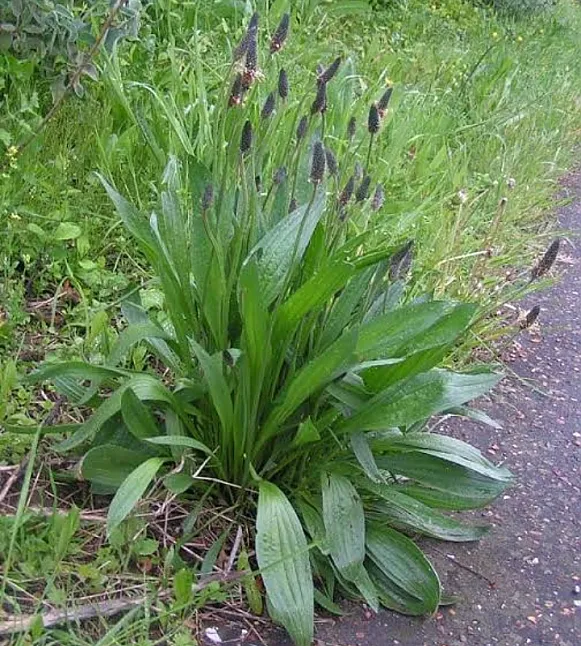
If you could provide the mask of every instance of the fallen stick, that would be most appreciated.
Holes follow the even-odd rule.
[[[42,622],[43,628],[49,628],[63,623],[81,621],[99,617],[108,617],[122,613],[145,604],[149,597],[145,594],[137,597],[127,597],[91,603],[63,610],[54,610],[38,614],[9,616],[4,620],[0,622],[0,636],[26,632],[38,621]],[[248,572],[236,572],[231,574],[210,576],[203,581],[193,586],[192,590],[198,593],[211,583],[217,581],[221,583],[232,582],[244,576]],[[163,590],[154,597],[160,599],[165,599],[171,596],[172,590]]]
[[[24,470],[28,461],[28,456],[26,456],[6,481],[5,485],[0,493],[0,503],[5,499],[10,490],[14,483],[19,477]]]
[[[60,611],[51,611],[37,615],[27,615],[9,616],[7,620],[0,622],[0,635],[5,635],[26,632],[37,622],[39,617],[44,627],[49,628],[70,621],[79,621],[99,617],[106,617],[121,613],[144,603],[147,597],[127,598],[98,602]]]
[[[28,506],[25,511],[39,516],[49,518],[56,516],[65,516],[71,512],[72,508],[63,509],[61,508],[54,509],[54,508],[32,506]],[[106,523],[106,515],[90,512],[81,512],[79,514],[79,519],[84,522]],[[3,517],[8,518],[16,518],[16,513],[9,513],[3,513]]]
[[[228,561],[226,568],[226,573],[230,573],[232,569],[242,540],[243,534],[242,526],[239,525],[233,546]]]

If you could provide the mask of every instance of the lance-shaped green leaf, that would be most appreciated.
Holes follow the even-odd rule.
[[[487,392],[502,378],[495,373],[462,374],[433,369],[430,373],[418,375],[402,383],[395,384],[373,397],[350,418],[344,421],[339,427],[338,431],[345,432],[356,430],[379,430],[392,427],[406,426],[451,408],[465,403]]]
[[[158,426],[151,412],[136,395],[131,388],[126,388],[122,395],[121,402],[121,410],[124,423],[131,433],[138,439],[145,439],[151,437],[157,436],[159,432]]]
[[[432,566],[415,543],[397,531],[380,525],[376,523],[370,523],[366,538],[366,546],[369,557],[381,571],[383,575],[406,594],[416,599],[421,605],[419,609],[424,613],[428,614],[436,611],[440,601],[441,589],[438,577]],[[418,610],[416,605],[414,612]]]
[[[282,400],[272,412],[265,424],[262,440],[265,441],[277,433],[284,422],[308,397],[322,389],[331,381],[349,368],[354,362],[354,352],[357,340],[357,329],[346,333],[319,356],[310,362],[295,375],[291,383],[282,395]]]
[[[118,213],[127,229],[137,238],[144,247],[151,251],[155,246],[147,218],[122,196],[107,182],[103,176],[97,175],[115,206]]]
[[[372,608],[378,609],[378,602],[376,592],[373,585],[363,565],[365,557],[365,521],[363,505],[358,493],[349,480],[342,476],[330,473],[322,475],[322,486],[323,518],[327,536],[327,544],[332,560],[342,577],[354,584]]]
[[[269,603],[277,620],[283,624],[297,646],[310,646],[313,639],[313,623],[314,605],[313,584],[307,544],[300,521],[294,509],[284,494],[273,484],[262,481],[259,488],[259,495],[256,526],[256,555],[266,590]]]
[[[380,468],[405,477],[415,482],[398,487],[401,491],[434,507],[453,509],[467,509],[485,506],[504,491],[512,482],[511,474],[505,469],[491,465],[485,466],[458,456],[419,450],[408,449],[401,452],[389,452],[382,456],[376,456],[376,462]],[[422,485],[416,492],[415,483]]]
[[[302,206],[283,219],[266,234],[251,251],[244,263],[242,273],[246,272],[246,267],[252,260],[256,262],[262,297],[266,305],[270,305],[280,293],[294,265],[300,261],[311,238],[316,226],[324,211],[326,198],[324,190],[319,190],[311,203]]]
[[[165,458],[156,458],[148,459],[140,465],[126,478],[117,491],[110,505],[107,517],[107,533],[110,534],[129,514],[142,497],[154,478],[159,469],[166,460]]]
[[[362,326],[358,344],[358,354],[368,360],[380,358],[408,355],[453,341],[469,324],[474,314],[475,308],[471,305],[453,305],[447,302],[434,301],[426,303],[418,303],[402,307],[376,318]]]
[[[156,401],[169,404],[174,410],[180,410],[179,402],[175,398],[158,379],[149,374],[136,375],[121,386],[105,400],[87,421],[70,437],[58,444],[55,448],[59,451],[66,451],[76,447],[93,437],[105,423],[115,415],[120,412],[123,395],[126,389],[131,388],[139,400],[146,401]]]
[[[223,429],[230,429],[232,425],[233,415],[233,411],[232,402],[229,389],[223,371],[223,361],[221,355],[217,354],[211,357],[197,341],[189,340],[192,348],[199,362],[213,402],[214,406],[222,424]]]
[[[141,464],[151,457],[150,454],[111,444],[97,446],[88,451],[81,462],[81,472],[84,479],[94,484],[113,489],[117,489],[129,475],[133,471]]]
[[[395,528],[421,534],[442,540],[457,542],[466,542],[478,540],[489,531],[489,526],[472,526],[464,524],[429,507],[423,503],[397,490],[391,485],[362,482],[361,486],[368,491],[378,497],[378,502],[372,506],[369,514],[382,522],[386,521]]]

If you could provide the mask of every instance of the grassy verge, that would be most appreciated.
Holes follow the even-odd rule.
[[[357,99],[344,106],[343,123],[353,114],[364,123],[371,96],[389,84],[394,90],[375,170],[387,193],[377,237],[387,234],[394,243],[414,240],[411,291],[476,300],[486,311],[510,292],[514,272],[527,265],[545,244],[551,225],[546,216],[558,178],[571,162],[581,122],[578,91],[581,69],[577,54],[581,24],[578,8],[566,2],[553,14],[522,22],[501,19],[470,4],[451,0],[432,4],[413,2],[374,14],[341,15],[317,9],[302,16],[302,24],[295,24],[288,54],[291,91],[297,94],[314,81],[316,64],[330,62],[336,54],[352,55],[341,83],[353,85]],[[223,15],[170,4],[165,9],[155,6],[144,16],[140,40],[120,45],[117,55],[98,59],[103,77],[83,100],[70,99],[38,140],[5,170],[0,188],[2,239],[2,357],[1,421],[31,425],[55,401],[52,391],[26,391],[16,385],[15,363],[21,371],[45,358],[83,357],[97,364],[116,340],[117,301],[124,292],[138,286],[154,308],[162,298],[132,242],[126,238],[93,171],[99,170],[144,209],[156,202],[158,177],[172,154],[194,153],[203,158],[212,150],[212,115],[203,98],[212,94],[229,64],[229,44],[241,36],[241,18],[219,2]],[[86,498],[73,498],[83,512],[76,512],[53,475],[64,468],[50,456],[50,441],[43,439],[31,499],[5,498],[1,550],[14,565],[2,573],[14,608],[30,613],[48,604],[56,608],[68,607],[93,594],[113,597],[124,590],[145,593],[160,581],[174,591],[171,605],[151,620],[151,613],[119,623],[94,622],[94,637],[83,636],[80,630],[44,632],[37,626],[17,643],[136,643],[187,642],[176,624],[208,601],[225,599],[219,585],[185,600],[174,589],[186,585],[173,579],[171,533],[155,519],[123,529],[127,533],[106,543],[99,508],[91,515]],[[46,108],[47,88],[32,82],[7,95],[2,129],[15,137],[42,110],[30,99],[35,91]],[[229,526],[214,522],[213,535],[196,540],[210,519],[191,524],[186,545],[192,559],[202,561],[213,544],[206,568],[228,568],[217,560]],[[3,462],[12,462],[27,450],[28,442],[3,431],[0,446]],[[180,525],[188,515],[178,509],[164,519]],[[486,336],[497,332],[488,322],[477,332]],[[138,367],[145,359],[137,350],[131,361]],[[66,514],[47,516],[46,510],[66,509]],[[38,482],[52,492],[45,500]],[[269,90],[259,85],[262,100]]]

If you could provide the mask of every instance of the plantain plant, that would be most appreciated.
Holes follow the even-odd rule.
[[[115,493],[107,515],[109,532],[124,520],[158,476],[170,492],[194,496],[208,491],[256,518],[255,558],[265,586],[268,610],[300,646],[312,642],[314,604],[333,610],[336,588],[363,598],[375,610],[382,606],[415,615],[434,613],[442,598],[437,573],[410,536],[424,535],[450,541],[477,541],[487,528],[466,525],[443,512],[486,506],[511,483],[511,475],[464,442],[432,432],[427,424],[431,416],[450,412],[487,419],[465,405],[494,386],[501,377],[486,368],[460,374],[439,367],[474,319],[475,305],[411,297],[405,281],[413,248],[409,242],[380,237],[384,191],[372,181],[376,164],[374,145],[388,118],[391,88],[376,97],[360,125],[348,113],[351,99],[342,92],[352,75],[339,58],[318,70],[310,94],[295,97],[280,59],[291,21],[286,14],[271,38],[267,54],[262,58],[257,15],[251,20],[221,89],[208,96],[213,125],[211,149],[203,159],[170,157],[163,177],[158,208],[148,218],[102,178],[103,185],[152,269],[164,297],[163,310],[154,316],[137,300],[126,301],[122,309],[126,325],[104,365],[74,362],[43,366],[31,379],[52,381],[75,405],[95,409],[83,424],[56,429],[67,435],[58,447],[61,451],[83,450],[82,474],[99,493]],[[149,359],[143,372],[132,369],[128,358],[135,346],[148,347]]]

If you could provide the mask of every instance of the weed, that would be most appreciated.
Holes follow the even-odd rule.
[[[353,92],[349,69],[341,72],[341,57],[324,67],[305,96],[290,95],[284,103],[269,93],[267,120],[256,87],[259,74],[267,87],[278,82],[277,59],[263,59],[258,44],[257,16],[252,17],[243,40],[245,53],[213,97],[211,149],[203,160],[168,156],[158,209],[148,219],[103,178],[102,181],[120,216],[150,264],[164,294],[163,322],[148,315],[139,301],[127,301],[122,308],[128,323],[103,365],[74,362],[48,365],[31,376],[33,382],[51,379],[74,403],[95,408],[94,414],[56,447],[63,452],[85,447],[81,472],[101,492],[116,491],[106,519],[110,536],[116,533],[159,474],[170,492],[205,491],[213,481],[215,496],[256,517],[256,560],[265,584],[270,615],[283,624],[298,645],[312,642],[314,599],[332,605],[335,583],[362,596],[376,611],[382,605],[413,614],[434,613],[440,601],[440,583],[430,563],[401,529],[454,540],[476,540],[486,529],[465,526],[433,509],[464,509],[489,503],[511,483],[511,476],[467,444],[425,431],[430,416],[460,407],[492,387],[500,377],[487,369],[461,374],[436,367],[469,327],[477,308],[424,297],[411,300],[405,286],[411,247],[383,234],[369,197],[388,102],[381,96],[382,114],[372,102],[366,131],[343,138],[350,115],[344,108]],[[125,365],[128,352],[139,343],[147,344],[161,371],[136,372]],[[232,102],[232,83],[242,74],[241,100]],[[328,167],[326,149],[333,141],[340,153]],[[303,120],[303,107],[311,102],[310,114]]]
[[[316,602],[330,608],[337,580],[347,591],[363,595],[372,589],[345,579],[335,539],[332,554],[326,543],[334,491],[346,491],[345,476],[355,483],[368,526],[388,514],[393,528],[424,532],[426,507],[453,504],[431,485],[396,485],[388,474],[389,491],[407,497],[384,500],[366,489],[374,474],[409,468],[386,432],[373,430],[372,450],[389,452],[373,464],[359,435],[336,435],[341,416],[379,387],[383,372],[402,379],[409,363],[365,367],[347,384],[341,373],[306,397],[258,451],[250,435],[259,438],[270,415],[284,402],[295,379],[346,331],[363,326],[381,311],[407,312],[427,296],[479,300],[474,333],[434,348],[392,350],[437,363],[454,346],[459,364],[473,344],[500,336],[497,319],[486,317],[498,304],[523,294],[527,277],[518,267],[531,267],[550,237],[545,214],[554,194],[554,182],[570,162],[579,129],[579,11],[565,0],[552,12],[519,23],[463,1],[387,3],[379,14],[368,13],[362,2],[300,2],[287,32],[279,2],[262,20],[264,27],[254,35],[250,14],[236,2],[186,3],[171,0],[145,6],[138,39],[124,42],[94,61],[101,77],[80,102],[73,96],[24,154],[13,154],[14,146],[36,128],[51,104],[50,88],[34,59],[17,58],[14,51],[0,54],[1,144],[6,161],[0,182],[1,266],[0,340],[2,373],[0,460],[17,462],[30,447],[38,419],[52,406],[52,392],[14,385],[14,363],[81,357],[110,371],[99,375],[82,366],[57,380],[70,396],[72,429],[77,431],[89,404],[98,405],[117,386],[142,396],[149,384],[172,397],[172,404],[128,397],[92,441],[123,446],[112,454],[96,446],[85,465],[95,491],[112,493],[142,461],[161,459],[162,487],[191,501],[207,500],[209,477],[212,495],[236,502],[240,486],[248,487],[247,508],[253,513],[262,486],[262,525],[268,540],[272,510],[289,508],[265,481],[275,483],[301,519],[289,530],[298,542],[288,559],[307,572],[301,550],[305,533]],[[348,260],[382,249],[386,255],[375,271],[362,269],[292,326],[275,363],[272,339],[247,323],[257,292],[250,269],[243,274],[240,263],[269,230],[276,237],[288,211],[307,210],[316,184],[309,182],[315,142],[324,145],[326,174],[318,186],[328,195],[322,216],[305,248],[289,249],[280,293],[257,319],[268,331],[300,298],[293,296],[331,264],[345,250]],[[83,562],[77,565],[87,588],[69,587],[62,566],[50,593],[57,602],[116,587],[114,574],[133,573],[140,557],[119,534],[135,528],[137,553],[159,548],[145,558],[183,570],[183,549],[165,549],[162,537],[136,526],[134,515],[111,533],[112,547],[85,545],[98,571]],[[120,227],[93,173],[95,168],[135,204],[146,236],[170,251],[172,273],[162,267],[165,251],[154,254],[155,277],[151,279],[148,244],[139,249]],[[34,552],[55,563],[56,542],[46,540],[52,522],[27,519],[14,544],[19,557],[39,568]],[[108,642],[145,643],[156,620],[131,611],[125,621],[87,628]],[[192,336],[210,357],[207,367],[223,377],[237,423],[223,426],[207,376],[188,341]],[[416,590],[403,593],[376,569],[382,558],[372,535],[363,562],[388,606],[414,602]],[[183,442],[210,452],[179,446],[167,447],[134,436],[130,416],[145,407],[158,435],[184,433]],[[246,598],[254,609],[260,601],[251,543],[244,545],[250,562],[240,566]],[[90,639],[74,628],[42,634],[34,629],[25,639],[89,644]],[[257,48],[231,74],[228,54],[249,30]],[[98,483],[91,471],[100,455],[122,463],[108,483]],[[283,568],[261,551],[270,596]],[[174,279],[193,305],[184,320],[170,287]],[[20,571],[18,583],[38,599],[45,595],[43,579],[27,580]],[[243,160],[237,154],[244,121],[252,123],[252,142]],[[168,198],[180,207],[178,235],[168,226]],[[375,103],[381,123],[371,146],[367,124]],[[316,85],[322,76],[341,52],[343,61],[334,79]],[[241,238],[240,221],[216,217],[233,211],[253,221]],[[278,266],[259,246],[251,259],[259,266]],[[402,454],[424,462],[427,448],[406,447]],[[172,256],[186,245],[191,274]],[[259,119],[270,93],[276,93],[274,111]],[[144,216],[157,212],[160,238]],[[361,248],[344,247],[359,234],[366,238]],[[351,310],[348,300],[362,294],[364,304]],[[128,327],[125,331],[116,311],[121,301]],[[158,583],[165,575],[156,569],[146,583]],[[375,384],[360,394],[361,375]],[[160,620],[171,635],[172,612]],[[348,516],[361,520],[357,501]],[[253,342],[257,360],[247,365]],[[319,91],[316,116],[308,117]],[[63,293],[76,299],[61,306]],[[434,581],[423,560],[426,581]],[[459,530],[446,525],[449,539]],[[52,448],[43,440],[42,455]],[[372,296],[386,287],[381,300]]]

